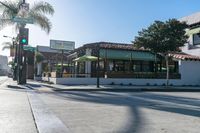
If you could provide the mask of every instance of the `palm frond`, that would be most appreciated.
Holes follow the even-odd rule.
[[[31,13],[30,16],[34,18],[35,22],[35,24],[39,25],[41,28],[42,29],[43,29],[48,35],[52,27],[52,25],[49,19],[45,16],[41,14],[37,13]]]
[[[15,23],[10,20],[12,19],[0,19],[0,30],[1,30],[7,26],[13,25]]]
[[[2,11],[3,11],[2,15],[0,17],[0,30],[7,26],[14,25],[16,29],[17,32],[19,28],[20,27],[24,27],[26,26],[18,23],[12,22],[12,20],[15,16],[28,17],[33,17],[35,21],[35,24],[40,26],[42,30],[43,30],[48,33],[49,33],[52,27],[52,25],[50,21],[45,15],[53,15],[54,13],[54,9],[49,3],[45,2],[40,2],[34,3],[34,5],[30,9],[28,13],[27,11],[24,15],[22,11],[21,13],[19,7],[23,0],[18,0],[14,1],[8,0],[4,0],[2,3],[0,0],[0,9],[2,6]]]
[[[46,2],[40,1],[41,2],[34,3],[33,7],[30,9],[30,12],[38,13],[42,14],[46,14],[53,15],[54,14],[54,10],[53,6]]]
[[[17,6],[16,2],[8,1],[4,1],[0,3],[3,3],[3,7],[4,5],[5,9],[9,9],[13,14],[17,14],[19,10],[18,6]]]

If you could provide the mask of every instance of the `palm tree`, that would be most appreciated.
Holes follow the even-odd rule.
[[[0,10],[4,11],[0,17],[0,30],[7,26],[10,26],[14,25],[18,31],[20,26],[25,27],[25,24],[20,24],[12,21],[13,18],[16,17],[33,18],[35,26],[36,25],[37,25],[48,34],[49,34],[50,31],[52,27],[52,25],[49,19],[46,15],[53,15],[54,13],[54,8],[49,3],[41,1],[33,4],[30,8],[28,12],[22,11],[20,11],[19,7],[23,0],[10,1],[4,0],[2,3],[0,0]]]
[[[16,31],[18,31],[20,27],[24,27],[27,25],[18,23],[12,21],[14,17],[31,18],[34,20],[34,24],[37,25],[48,34],[49,34],[50,31],[52,27],[52,25],[49,19],[46,15],[53,15],[54,13],[54,9],[49,3],[41,1],[33,4],[28,11],[26,11],[20,10],[20,5],[26,0],[17,0],[13,2],[14,1],[8,0],[6,0],[2,1],[4,2],[0,1],[0,11],[1,9],[3,13],[2,14],[0,17],[0,30],[1,30],[7,26],[12,26],[14,25],[16,29]],[[7,47],[8,48],[6,45],[5,48]],[[25,66],[25,63],[24,64]]]

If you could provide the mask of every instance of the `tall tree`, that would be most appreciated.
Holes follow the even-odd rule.
[[[158,53],[164,56],[165,56],[166,61],[167,73],[166,77],[167,79],[167,84],[166,82],[167,86],[169,82],[169,77],[168,54],[170,52],[176,52],[180,50],[180,47],[184,46],[185,43],[187,43],[188,37],[186,34],[185,29],[187,28],[187,24],[185,22],[181,22],[175,19],[170,19],[164,22],[160,21],[156,21],[152,24],[146,29],[142,29],[142,31],[138,32],[138,36],[136,36],[134,41],[133,42],[134,46],[138,47],[139,48],[143,48],[148,49],[156,53],[157,54]]]
[[[20,5],[26,0],[17,0],[13,2],[14,1],[9,0],[6,0],[2,1],[4,2],[0,1],[0,10],[3,12],[1,16],[0,17],[0,30],[1,30],[7,26],[15,26],[17,31],[18,31],[20,27],[24,27],[27,25],[18,23],[12,21],[14,17],[31,18],[34,20],[34,24],[37,25],[48,34],[51,31],[52,25],[47,15],[53,15],[54,13],[54,8],[49,3],[41,1],[40,2],[36,2],[32,5],[28,11],[20,9]],[[26,69],[26,65],[24,62],[22,67]],[[15,62],[16,60],[16,55],[15,57]],[[14,73],[16,76],[16,71]],[[25,59],[26,61],[26,58]]]
[[[29,18],[29,17],[34,19],[34,24],[37,25],[43,30],[47,33],[49,33],[52,27],[52,25],[49,19],[46,15],[53,15],[54,13],[54,8],[49,3],[41,1],[33,4],[30,8],[28,12],[21,12],[19,8],[19,7],[23,0],[18,0],[14,1],[14,2],[10,0],[11,1],[6,0],[2,2],[0,0],[0,10],[4,11],[0,17],[0,30],[6,27],[6,26],[10,26],[14,25],[16,28],[17,30],[20,26],[24,26],[25,28],[25,25],[21,25],[12,21],[13,18],[17,16],[20,17],[24,17]]]

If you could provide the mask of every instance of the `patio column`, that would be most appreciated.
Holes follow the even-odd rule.
[[[91,61],[86,61],[85,64],[85,72],[87,75],[87,77],[91,77]],[[86,54],[87,56],[91,56],[92,52],[92,49],[88,49],[90,48],[86,49]]]

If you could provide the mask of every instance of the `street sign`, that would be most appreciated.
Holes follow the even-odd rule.
[[[27,46],[23,46],[23,50],[27,51],[31,51],[33,52],[37,49],[35,47]]]
[[[26,24],[33,24],[34,23],[34,19],[32,18],[25,18],[19,17],[15,17],[11,20],[14,22]]]
[[[75,49],[75,42],[71,41],[67,41],[55,40],[50,40],[50,48],[58,50],[62,50],[71,51]]]

